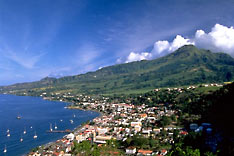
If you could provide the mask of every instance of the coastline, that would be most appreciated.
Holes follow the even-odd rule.
[[[3,135],[9,128],[11,133],[10,137],[1,137],[0,146],[2,150],[6,144],[7,150],[6,155],[18,155],[16,156],[26,155],[34,149],[40,146],[47,145],[56,142],[56,140],[63,138],[67,134],[63,133],[51,134],[46,132],[49,128],[49,123],[52,123],[54,131],[54,123],[56,123],[58,127],[58,130],[62,130],[69,129],[75,131],[80,128],[82,124],[95,118],[100,116],[100,114],[95,112],[87,111],[65,109],[66,104],[71,106],[71,102],[60,102],[57,100],[44,100],[38,96],[20,96],[12,94],[1,94],[1,104],[2,108],[1,119],[1,127],[0,131]],[[22,120],[17,120],[16,115],[19,114],[22,116]],[[36,132],[38,139],[32,139]],[[74,120],[73,124],[70,123],[70,119]],[[27,130],[26,134],[22,134],[25,129]],[[12,108],[20,108],[16,110],[12,111]],[[20,138],[24,138],[21,143]],[[36,115],[40,113],[41,117]],[[73,118],[73,114],[77,115]]]
[[[73,106],[69,106],[65,108],[68,109],[78,110],[87,111],[91,111],[99,113],[99,116],[96,117],[91,120],[88,120],[91,121],[92,121],[99,118],[103,117],[105,115],[103,113],[96,110],[90,109],[83,109],[77,106],[75,107],[76,106],[71,107]],[[88,122],[88,121],[81,123],[80,125],[73,129],[75,130],[71,131],[75,133],[73,134],[78,134],[81,129],[84,128],[85,125],[84,124]],[[64,138],[66,136],[65,134]]]
[[[97,110],[89,109],[85,109],[81,108],[78,106],[72,106],[73,103],[65,100],[63,101],[55,100],[48,98],[41,98],[44,100],[60,102],[63,102],[68,104],[70,105],[65,106],[64,109],[77,110],[86,111],[90,111],[95,112],[99,114],[98,116],[90,120],[85,121],[81,123],[72,130],[71,131],[69,134],[72,133],[75,134],[79,134],[86,124],[87,123],[91,122],[96,119],[101,118],[105,114]],[[53,145],[56,144],[56,141],[61,139],[66,138],[66,137],[68,134],[66,134],[61,137],[61,138],[54,141],[49,142],[45,144],[40,145],[34,148],[40,147],[38,148],[45,148]],[[29,156],[33,149],[31,149],[31,150],[24,154],[22,155],[24,156]],[[31,97],[33,97],[32,95]]]

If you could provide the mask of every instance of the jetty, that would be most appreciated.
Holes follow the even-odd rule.
[[[52,130],[54,131],[48,130],[45,132],[49,133],[71,133],[72,131],[68,129],[64,130]]]

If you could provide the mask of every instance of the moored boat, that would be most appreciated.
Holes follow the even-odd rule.
[[[5,147],[3,151],[5,154],[7,151],[6,145],[5,144]]]
[[[34,139],[38,139],[36,138],[38,137],[35,131],[35,135],[33,137]]]

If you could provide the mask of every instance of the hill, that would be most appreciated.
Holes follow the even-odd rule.
[[[192,45],[188,45],[180,48],[174,52],[164,57],[153,60],[143,61],[139,61],[111,66],[103,68],[94,72],[89,72],[85,74],[64,77],[57,79],[48,77],[36,82],[16,84],[8,86],[0,87],[1,92],[15,91],[13,93],[27,92],[37,95],[42,92],[47,91],[51,92],[52,91],[66,92],[67,91],[76,93],[97,94],[122,94],[146,91],[160,87],[168,87],[190,85],[205,83],[212,83],[230,81],[234,80],[234,59],[229,55],[222,53],[213,53],[208,50],[199,49]]]

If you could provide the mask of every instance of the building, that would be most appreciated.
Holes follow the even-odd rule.
[[[71,134],[68,134],[66,138],[70,140],[74,140],[74,136],[75,137],[73,133],[69,133]]]
[[[135,154],[136,152],[136,148],[131,146],[127,148],[126,149],[126,154],[131,155],[131,154]]]
[[[149,150],[145,150],[141,149],[139,151],[138,149],[138,154],[136,155],[142,156],[146,156],[144,155],[148,156],[146,155],[152,155],[153,151]]]

